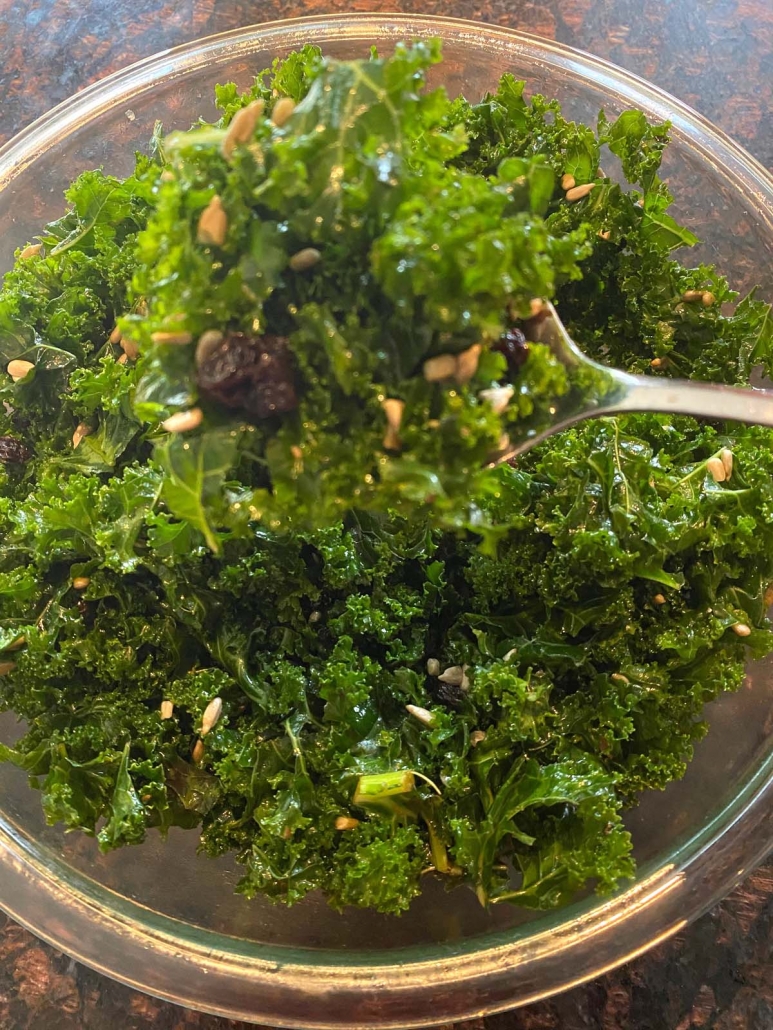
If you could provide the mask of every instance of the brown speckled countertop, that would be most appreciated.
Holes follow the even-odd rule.
[[[262,4],[233,0],[0,0],[0,139],[6,139],[57,102],[108,73],[162,49],[205,35],[261,21],[305,14],[353,11],[400,11],[459,16],[498,23],[557,39],[605,57],[655,82],[693,106],[732,135],[768,167],[773,169],[773,0],[433,0],[415,4],[404,0],[263,0]],[[498,1016],[455,1025],[458,1030],[773,1030],[773,862],[767,863],[715,909],[674,939],[618,970],[552,1000]],[[247,1024],[200,1015],[157,1001],[93,973],[45,945],[0,914],[0,1030],[246,1030]]]

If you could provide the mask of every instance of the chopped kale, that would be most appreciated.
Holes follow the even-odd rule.
[[[485,467],[507,434],[567,389],[566,370],[521,331],[535,297],[552,297],[575,338],[597,360],[643,373],[745,383],[754,366],[773,367],[773,317],[761,299],[739,298],[713,268],[681,265],[671,252],[696,240],[669,215],[670,193],[657,174],[669,131],[632,110],[592,128],[565,120],[556,102],[531,96],[510,75],[477,104],[424,87],[440,46],[426,41],[362,61],[336,63],[309,46],[257,76],[251,90],[218,86],[219,121],[160,138],[126,181],[87,171],[67,190],[68,212],[22,251],[0,290],[0,360],[15,371],[0,380],[0,700],[27,724],[23,737],[0,754],[27,771],[49,820],[94,835],[103,850],[140,842],[150,829],[194,828],[207,855],[234,853],[245,870],[238,890],[291,904],[320,888],[334,905],[405,911],[428,871],[473,888],[480,900],[547,908],[564,903],[590,883],[605,893],[635,874],[623,813],[641,793],[681,776],[705,727],[704,704],[742,681],[745,660],[773,651],[766,615],[773,575],[773,432],[641,413],[582,424],[544,443],[513,466]],[[598,167],[602,146],[618,157],[627,183],[612,182]],[[566,190],[593,185],[574,203]]]

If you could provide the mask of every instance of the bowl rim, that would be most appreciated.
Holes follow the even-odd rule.
[[[261,946],[198,928],[147,909],[78,873],[26,836],[8,817],[0,820],[0,907],[50,943],[102,973],[163,998],[218,1015],[281,1026],[314,1028],[430,1026],[439,1022],[483,1015],[543,998],[606,972],[673,934],[716,902],[760,862],[773,843],[767,817],[773,797],[773,754],[767,757],[734,797],[704,827],[649,869],[630,887],[605,900],[586,899],[542,921],[536,934],[517,928],[455,943],[367,953],[364,960],[346,952]],[[0,148],[0,191],[5,189],[44,152],[98,116],[214,58],[230,59],[279,42],[288,50],[311,37],[448,35],[541,55],[567,70],[593,79],[630,104],[641,104],[672,124],[695,151],[716,160],[718,150],[724,166],[773,221],[773,178],[755,158],[693,109],[638,76],[590,54],[544,38],[487,23],[431,15],[355,13],[270,21],[204,37],[138,61],[92,84],[39,117]]]
[[[82,124],[84,114],[91,118],[122,100],[142,93],[157,83],[159,74],[178,74],[193,62],[192,57],[217,52],[230,43],[234,45],[228,56],[235,56],[240,44],[258,35],[270,42],[271,38],[291,32],[300,38],[316,27],[337,26],[337,35],[359,35],[367,29],[415,31],[417,35],[437,34],[442,26],[512,45],[519,42],[538,48],[562,60],[566,68],[577,71],[593,67],[598,74],[598,80],[609,86],[613,83],[626,87],[626,96],[639,94],[659,110],[658,115],[678,130],[688,124],[693,131],[697,127],[738,161],[766,193],[773,185],[773,173],[730,136],[694,108],[644,78],[590,52],[537,35],[491,23],[437,15],[356,12],[271,20],[212,34],[160,51],[108,74],[68,97],[23,127],[0,147],[0,191],[50,144],[59,142]],[[148,81],[148,72],[157,73],[151,85]],[[346,27],[357,28],[357,33],[346,33]]]

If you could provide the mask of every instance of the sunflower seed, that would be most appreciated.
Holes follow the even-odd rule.
[[[281,127],[291,118],[296,106],[295,101],[288,97],[281,97],[276,102],[272,111],[271,119],[275,126]]]
[[[223,703],[221,697],[215,697],[207,706],[202,716],[201,737],[205,737],[212,730],[219,720],[221,716],[223,708]]]
[[[423,374],[426,381],[431,382],[438,382],[450,379],[455,375],[457,368],[457,361],[456,356],[448,354],[428,358],[423,365]]]
[[[186,345],[192,343],[192,333],[185,331],[169,332],[161,331],[151,333],[151,339],[155,344],[172,345]]]
[[[434,677],[439,676],[441,667],[440,666],[440,662],[435,658],[428,658],[426,664],[426,670],[428,675]]]
[[[167,720],[172,718],[174,710],[173,702],[169,700],[162,700],[160,707],[160,716],[161,720]]]
[[[128,361],[128,356],[126,353],[122,353],[117,359],[117,363],[120,365],[126,365]]]
[[[116,325],[109,335],[108,342],[115,345],[120,344],[122,336],[119,327]]]
[[[387,398],[380,402],[386,416],[388,424],[392,429],[399,430],[405,406],[405,401],[394,398]]]
[[[434,715],[426,709],[412,704],[407,704],[405,707],[407,712],[419,721],[426,725],[431,726],[434,721]]]
[[[72,583],[73,588],[78,591],[82,591],[88,588],[90,584],[90,578],[85,576],[79,576],[73,578]]]
[[[203,417],[203,411],[199,408],[193,408],[186,411],[181,411],[174,414],[161,423],[162,427],[168,432],[184,432],[192,430],[196,428],[202,423]]]
[[[265,105],[263,99],[257,99],[235,113],[221,145],[222,152],[226,159],[230,159],[236,147],[249,141],[253,134],[259,118],[263,113]]]
[[[346,816],[338,816],[335,821],[335,829],[341,831],[346,831],[354,829],[360,824],[359,820],[355,818]]]
[[[19,260],[24,260],[39,255],[42,250],[42,244],[30,244],[22,249],[19,255]]]
[[[312,247],[307,247],[295,253],[289,258],[288,263],[291,270],[295,272],[300,272],[309,269],[318,263],[322,256],[319,250]]]
[[[658,605],[662,605],[666,603],[666,599],[664,595],[660,593],[653,596],[653,602]]]
[[[462,666],[456,665],[445,669],[439,676],[440,681],[453,686],[461,686],[465,678],[465,673]]]
[[[33,363],[29,361],[19,359],[15,359],[10,361],[7,367],[7,372],[15,382],[25,378],[30,371],[35,367]]]
[[[575,177],[570,173],[565,173],[561,179],[561,188],[567,191],[575,187],[576,183]]]
[[[628,677],[621,673],[614,673],[609,676],[612,681],[627,685],[631,682]]]
[[[132,361],[136,361],[139,355],[139,348],[136,342],[128,338],[124,337],[120,341],[120,345],[127,358]]]
[[[399,434],[399,430],[405,405],[405,402],[399,399],[391,398],[386,398],[380,403],[387,419],[387,428],[383,440],[383,445],[385,449],[392,450],[398,450],[401,445]]]
[[[704,291],[698,290],[686,290],[682,295],[682,300],[686,302],[692,302],[700,300],[702,301]]]
[[[196,348],[195,355],[195,359],[197,366],[205,362],[214,352],[224,340],[224,335],[220,330],[212,329],[204,332],[199,338]]]
[[[719,483],[724,481],[727,477],[725,466],[720,457],[713,456],[706,461],[706,468],[714,480]]]
[[[461,385],[468,383],[475,374],[477,370],[482,349],[482,344],[478,343],[457,355],[456,360],[455,380]]]
[[[502,414],[507,408],[514,393],[514,388],[509,385],[504,385],[481,390],[479,394],[480,399],[489,404],[495,414]]]
[[[76,427],[73,433],[72,440],[73,448],[77,449],[84,438],[88,436],[93,432],[92,428],[82,421]]]
[[[203,760],[205,752],[205,746],[203,740],[198,739],[195,744],[192,751],[192,759],[195,764],[200,764]]]
[[[722,448],[719,453],[719,457],[723,465],[726,481],[731,478],[733,470],[733,452],[727,448]]]
[[[701,296],[701,301],[704,307],[709,307],[715,303],[716,299],[715,295],[710,291],[704,291]]]
[[[222,246],[226,238],[228,227],[228,219],[219,196],[215,195],[200,215],[197,228],[197,242],[207,245]]]
[[[584,198],[595,188],[596,183],[586,183],[586,184],[575,186],[566,192],[566,197],[567,201],[574,202]]]
[[[474,730],[470,735],[470,742],[473,747],[477,746],[481,742],[486,739],[486,735],[485,731],[479,730]]]
[[[747,624],[738,622],[732,625],[732,630],[740,637],[747,637],[751,634],[752,630]]]

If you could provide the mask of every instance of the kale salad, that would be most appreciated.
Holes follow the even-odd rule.
[[[27,771],[49,821],[93,835],[105,852],[181,826],[197,834],[206,855],[233,854],[244,870],[238,890],[291,904],[320,888],[333,904],[400,913],[432,875],[475,890],[479,899],[548,909],[589,888],[608,893],[635,874],[625,809],[681,775],[705,729],[704,704],[742,682],[745,661],[773,651],[766,615],[773,572],[773,430],[644,414],[596,419],[552,438],[512,464],[490,465],[511,434],[569,389],[566,370],[528,335],[528,319],[546,297],[591,358],[630,371],[740,384],[773,361],[773,318],[765,302],[737,295],[713,268],[674,260],[698,240],[667,212],[673,198],[658,173],[669,130],[632,110],[588,128],[507,74],[479,103],[425,86],[441,47],[430,40],[351,62],[332,61],[309,45],[256,77],[250,90],[217,86],[218,121],[155,137],[126,180],[87,170],[66,191],[67,211],[19,251],[0,293],[0,700],[20,721],[20,739],[0,756]]]

